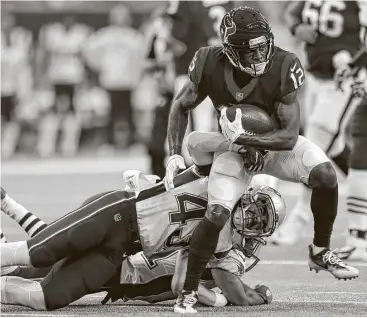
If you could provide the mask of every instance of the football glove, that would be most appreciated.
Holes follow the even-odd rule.
[[[248,148],[244,146],[237,151],[243,157],[245,169],[250,172],[258,172],[262,170],[264,166],[264,157],[262,153],[258,150],[253,148]]]
[[[167,191],[174,189],[173,178],[178,174],[180,170],[182,170],[186,169],[185,163],[183,157],[177,154],[170,156],[167,161],[166,170],[166,174],[164,179],[164,183]]]
[[[272,302],[273,298],[272,292],[270,291],[269,287],[268,287],[264,285],[256,285],[254,289],[258,294],[259,296],[263,298],[264,302],[264,304],[269,304]]]
[[[367,98],[367,86],[366,81],[364,81],[359,79],[355,79],[352,85],[351,84],[352,94],[353,96],[359,98]]]
[[[236,114],[235,118],[233,122],[229,121],[229,120],[226,113],[228,107],[224,107],[221,111],[221,116],[219,122],[221,127],[222,133],[230,143],[234,143],[240,135],[245,133],[245,132],[242,126],[242,113],[240,109],[236,109]]]
[[[344,91],[342,87],[344,82],[348,79],[353,75],[353,70],[348,66],[347,66],[340,68],[336,69],[334,76],[334,81],[336,84],[338,90]]]

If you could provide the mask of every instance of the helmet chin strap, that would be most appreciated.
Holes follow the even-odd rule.
[[[251,64],[251,67],[244,67],[240,64],[242,70],[254,77],[260,76],[260,75],[264,74],[266,67],[268,63],[269,62],[263,62],[254,64],[256,63]],[[259,70],[257,70],[257,65],[259,68]]]

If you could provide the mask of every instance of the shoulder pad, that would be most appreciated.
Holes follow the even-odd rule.
[[[210,47],[203,47],[196,51],[196,52],[189,66],[188,73],[191,82],[193,82],[197,87],[200,84],[205,66],[206,61],[210,50]]]
[[[288,53],[285,57],[282,64],[281,69],[281,96],[284,96],[296,90],[304,84],[305,78],[305,72],[303,67],[300,61],[297,56],[293,53]]]

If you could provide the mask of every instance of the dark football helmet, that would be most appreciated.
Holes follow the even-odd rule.
[[[268,71],[272,64],[274,53],[274,38],[269,25],[264,16],[258,11],[250,7],[240,7],[231,10],[222,19],[220,27],[220,34],[224,52],[233,66],[249,74],[254,77],[260,76]]]

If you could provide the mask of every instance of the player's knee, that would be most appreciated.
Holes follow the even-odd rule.
[[[332,162],[324,162],[314,167],[310,173],[309,180],[309,185],[313,188],[324,188],[331,189],[336,187],[337,185],[337,176],[335,171],[331,163]]]
[[[187,147],[189,151],[200,151],[200,144],[201,144],[203,140],[201,137],[202,133],[198,131],[192,131],[187,137]]]
[[[211,205],[213,206],[208,206],[208,208],[206,216],[210,222],[212,222],[215,226],[219,228],[223,228],[228,219],[229,219],[231,212],[229,209],[220,205]]]
[[[116,274],[117,266],[110,261],[109,258],[101,254],[97,253],[95,254],[91,254],[84,259],[76,260],[72,263],[68,264],[66,260],[59,270],[53,273],[52,276],[41,283],[43,289],[45,300],[47,310],[54,310],[62,308],[88,294],[94,293],[98,291]]]

